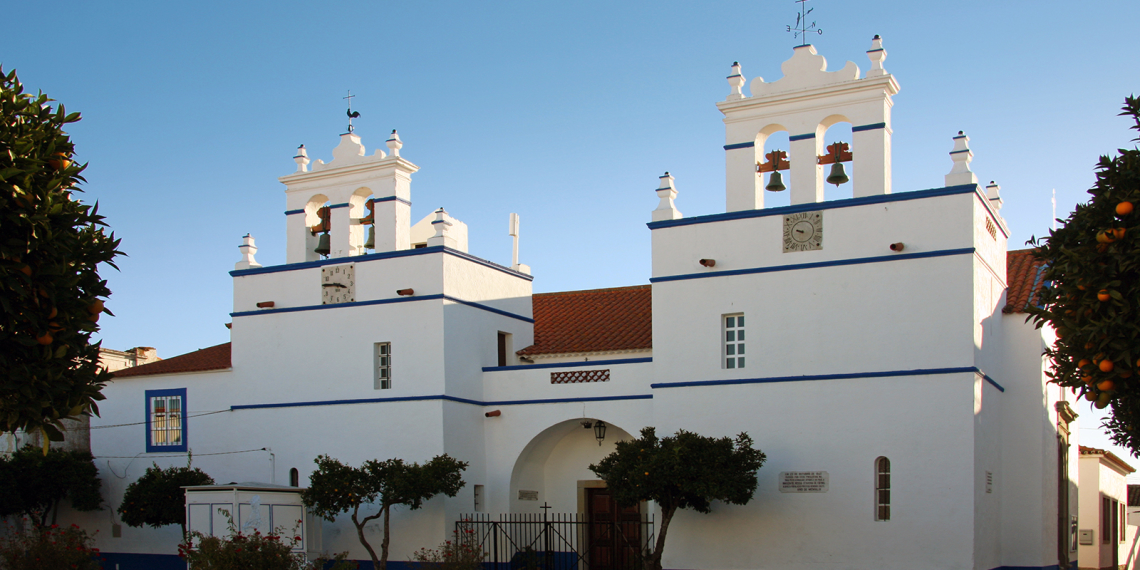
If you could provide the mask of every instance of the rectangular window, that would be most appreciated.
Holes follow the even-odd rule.
[[[374,356],[374,366],[375,372],[374,389],[390,389],[392,384],[391,371],[391,347],[389,342],[382,342],[380,343],[375,343]]]
[[[1127,538],[1127,506],[1126,502],[1119,503],[1120,511],[1120,519],[1119,523],[1120,537],[1120,542],[1125,542]]]
[[[180,389],[150,390],[145,391],[146,413],[146,452],[179,452],[187,450],[186,408],[186,388]]]
[[[508,357],[511,347],[511,333],[498,332],[497,337],[497,366],[508,366]]]
[[[484,493],[484,485],[473,485],[474,497],[474,512],[484,512],[484,501],[483,497]]]
[[[728,369],[745,368],[745,340],[744,317],[741,313],[736,315],[724,315],[723,320],[723,367]]]
[[[1113,516],[1113,508],[1112,510],[1110,498],[1101,496],[1101,528],[1102,544],[1109,544],[1113,533],[1111,531],[1111,523]]]

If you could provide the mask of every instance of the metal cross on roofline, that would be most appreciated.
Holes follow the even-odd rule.
[[[352,124],[352,119],[360,116],[360,112],[353,112],[351,109],[351,99],[355,97],[349,89],[347,97],[342,98],[348,101],[348,107],[347,114],[349,121],[348,128],[348,132],[351,133],[353,132],[354,128]]]
[[[796,15],[796,22],[795,26],[786,26],[788,32],[794,32],[794,38],[803,38],[803,43],[800,45],[808,45],[806,39],[806,33],[813,32],[821,36],[824,30],[816,27],[816,22],[814,21],[808,24],[805,17],[815,9],[806,9],[806,2],[809,0],[795,0],[795,2],[801,4],[801,13]]]

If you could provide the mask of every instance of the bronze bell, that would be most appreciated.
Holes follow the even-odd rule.
[[[375,230],[374,225],[369,225],[368,231],[367,238],[364,244],[365,248],[370,250],[375,249]]]
[[[769,179],[769,183],[765,188],[766,190],[775,192],[787,190],[782,181],[782,174],[778,171],[773,171]]]
[[[830,175],[826,178],[826,182],[838,186],[847,182],[850,180],[845,172],[841,162],[835,162],[832,167]]]
[[[320,235],[317,247],[313,250],[318,254],[324,256],[328,256],[331,250],[331,243],[329,234],[327,232]]]

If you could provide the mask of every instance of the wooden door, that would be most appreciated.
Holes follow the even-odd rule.
[[[622,508],[618,506],[606,488],[587,488],[588,534],[589,570],[629,570],[637,567],[641,542],[641,518],[639,506]]]

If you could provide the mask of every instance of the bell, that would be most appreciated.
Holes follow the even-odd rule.
[[[364,246],[367,249],[375,249],[375,232],[374,225],[370,225],[368,229],[367,239],[366,240]]]
[[[837,186],[845,183],[850,180],[844,170],[842,163],[838,162],[835,162],[832,167],[830,175],[826,178],[826,182]]]
[[[769,191],[777,192],[786,190],[786,186],[782,183],[782,177],[780,171],[773,171],[770,177],[769,182],[765,189]]]
[[[324,256],[328,256],[331,250],[330,245],[331,245],[329,233],[322,233],[319,237],[318,246],[313,250],[318,254]]]

